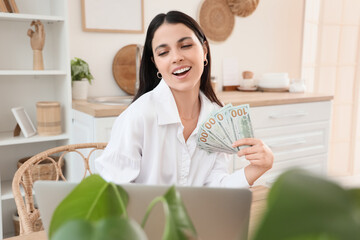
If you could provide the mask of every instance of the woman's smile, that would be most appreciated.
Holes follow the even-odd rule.
[[[188,66],[186,67],[181,67],[175,68],[175,70],[171,73],[174,75],[179,78],[185,78],[187,76],[191,69],[192,68]]]

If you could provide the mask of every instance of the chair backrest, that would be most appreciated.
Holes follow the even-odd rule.
[[[33,192],[32,190],[34,181],[41,179],[41,180],[45,180],[41,177],[34,179],[34,172],[39,171],[40,164],[46,162],[49,167],[49,164],[53,172],[51,179],[47,178],[46,180],[52,180],[56,181],[61,180],[67,181],[63,173],[64,157],[67,153],[74,152],[81,156],[84,162],[84,178],[88,173],[92,174],[89,165],[89,160],[93,152],[97,150],[101,150],[106,147],[107,143],[84,143],[80,144],[76,144],[61,146],[49,149],[33,156],[22,164],[15,173],[12,184],[12,189],[19,216],[20,230],[20,235],[27,234],[37,231],[43,230],[39,211],[35,208],[34,203]],[[88,149],[91,151],[85,156],[82,152],[78,151],[81,149]],[[23,194],[21,190],[21,189],[23,189]]]

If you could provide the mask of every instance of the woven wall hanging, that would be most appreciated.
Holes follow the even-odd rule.
[[[257,7],[259,3],[259,0],[227,0],[229,6],[233,14],[234,14],[241,17],[246,17],[250,15],[254,12]]]
[[[202,2],[199,13],[199,22],[207,38],[211,40],[220,42],[226,40],[232,32],[234,27],[235,17],[230,8],[226,0],[206,0]]]

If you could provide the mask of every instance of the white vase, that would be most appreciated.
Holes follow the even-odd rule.
[[[80,81],[73,81],[72,84],[72,98],[78,100],[86,100],[87,98],[88,93],[88,89],[89,83],[87,79],[83,79]]]

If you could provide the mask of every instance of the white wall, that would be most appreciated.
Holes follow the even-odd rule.
[[[300,77],[302,41],[304,0],[262,0],[253,14],[246,18],[235,17],[235,26],[231,35],[226,41],[219,43],[210,42],[213,63],[212,68],[212,75],[216,76],[221,86],[222,78],[222,62],[224,58],[234,57],[238,59],[240,73],[245,70],[253,71],[257,77],[266,72],[289,72],[290,79]],[[112,61],[117,51],[124,46],[130,44],[144,44],[145,34],[104,33],[84,32],[81,27],[81,6],[80,1],[68,0],[69,10],[70,52],[71,58],[76,57],[82,58],[88,62],[95,79],[89,90],[89,97],[122,95],[126,94],[117,86],[112,74]],[[170,10],[180,10],[197,19],[197,14],[201,4],[201,0],[183,0],[179,1],[161,0],[144,0],[144,8],[145,30],[153,17],[160,12],[166,12]]]

